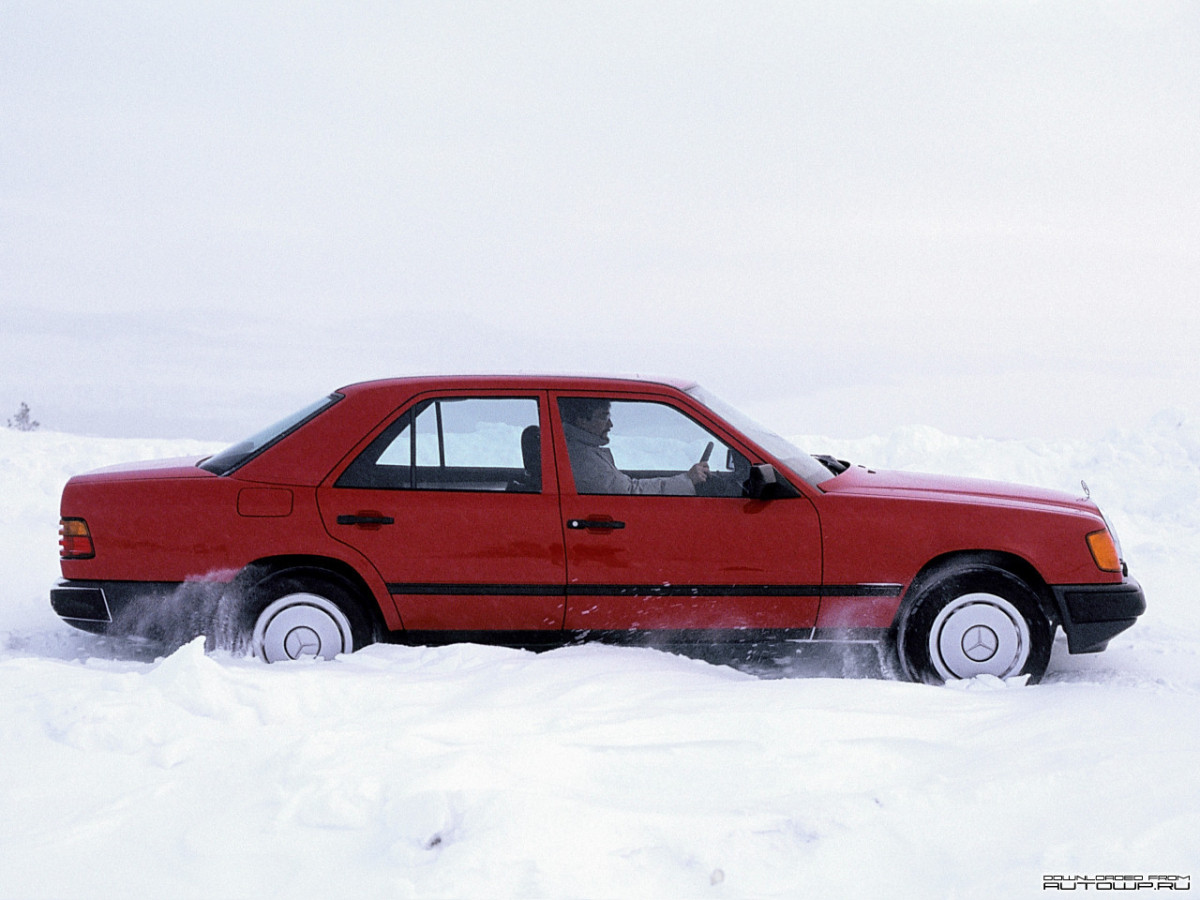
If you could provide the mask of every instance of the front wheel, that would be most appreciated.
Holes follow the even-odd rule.
[[[1053,631],[1034,593],[1020,578],[1000,568],[981,565],[949,571],[923,589],[902,619],[895,643],[902,671],[912,680],[935,684],[989,674],[1002,679],[1026,674],[1032,684],[1041,679],[1049,662]]]

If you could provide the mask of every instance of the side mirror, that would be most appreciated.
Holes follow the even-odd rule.
[[[748,478],[743,487],[745,496],[754,499],[765,500],[797,497],[802,495],[789,482],[782,478],[772,464],[757,464],[751,466]]]

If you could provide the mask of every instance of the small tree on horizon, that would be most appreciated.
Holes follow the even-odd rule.
[[[26,402],[21,402],[17,413],[6,421],[8,428],[26,432],[35,430],[40,426],[40,422],[31,419],[29,406]]]

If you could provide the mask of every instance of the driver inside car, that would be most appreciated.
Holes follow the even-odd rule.
[[[707,461],[696,462],[686,472],[666,477],[634,478],[622,472],[616,467],[611,450],[606,447],[609,432],[613,426],[610,415],[611,403],[601,398],[561,398],[559,404],[576,491],[582,494],[629,494],[696,495],[696,486],[708,480],[710,470]]]

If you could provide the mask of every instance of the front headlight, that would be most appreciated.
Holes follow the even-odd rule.
[[[1111,522],[1101,510],[1101,515],[1104,521],[1106,527],[1113,541],[1119,559],[1124,563],[1124,557],[1122,547],[1117,533]]]
[[[1128,574],[1125,566],[1123,553],[1120,541],[1116,531],[1111,522],[1103,512],[1097,508],[1106,526],[1106,530],[1090,533],[1087,537],[1089,549],[1098,567],[1105,571]]]

